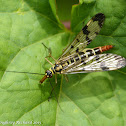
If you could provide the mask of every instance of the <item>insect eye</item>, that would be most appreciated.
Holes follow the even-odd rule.
[[[56,64],[55,67],[58,67],[60,65]]]
[[[52,72],[49,70],[47,70],[46,73],[48,78],[51,78],[52,76]]]

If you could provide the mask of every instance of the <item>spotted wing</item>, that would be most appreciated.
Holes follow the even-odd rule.
[[[104,54],[94,55],[87,58],[79,64],[76,66],[72,68],[67,70],[64,74],[68,74],[69,72],[69,74],[80,73],[97,72],[100,71],[98,72],[103,71],[107,71],[116,70],[122,68],[126,66],[126,59],[123,57],[115,54],[107,53],[109,54]]]
[[[100,31],[104,22],[105,18],[104,14],[100,13],[97,14],[93,17],[92,18],[82,29],[73,41],[68,47],[66,47],[62,55],[59,59],[67,56],[80,51],[84,49],[85,47],[91,43],[91,42],[96,36]]]

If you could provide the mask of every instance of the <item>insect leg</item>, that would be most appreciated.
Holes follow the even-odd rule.
[[[41,44],[47,49],[48,49],[49,57],[52,53],[51,48],[49,48],[43,43]]]
[[[50,64],[53,66],[53,65],[45,56],[45,60]]]
[[[51,91],[49,99],[51,97],[52,93],[54,90],[54,89],[57,85],[57,74],[55,74],[55,81],[56,85],[55,83],[54,88],[51,83],[52,90]]]
[[[54,88],[52,85],[52,88],[49,98],[51,98],[51,96],[54,90],[57,85],[57,82],[54,86]]]
[[[51,81],[50,84],[52,88],[50,95],[48,99],[50,99],[53,91],[54,91],[55,88],[57,84],[57,82],[54,86],[54,88],[51,83]],[[56,97],[56,94],[54,92],[55,96]],[[57,101],[58,103],[58,100],[56,98]],[[50,81],[50,79],[48,80]]]
[[[50,47],[49,49],[43,42],[42,45],[47,49],[48,49],[49,56],[48,56],[45,58],[50,57],[56,62],[57,60],[52,56],[52,52]]]
[[[50,56],[56,63],[57,61],[51,54]]]
[[[55,74],[55,82],[57,85],[57,74]]]
[[[69,82],[68,77],[66,74],[63,74],[63,75],[68,83],[68,80]]]
[[[64,111],[61,109],[61,107],[56,96],[55,92],[54,93],[56,100],[61,110]],[[54,87],[53,87],[49,78],[50,84],[53,90],[54,90]],[[50,100],[51,97],[49,97],[48,102]],[[55,86],[57,86],[55,85]],[[52,91],[51,91],[52,92]],[[52,93],[51,94],[52,94]]]

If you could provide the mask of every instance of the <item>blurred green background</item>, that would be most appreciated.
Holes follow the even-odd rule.
[[[58,15],[60,20],[63,21],[67,21],[71,20],[71,11],[72,5],[80,3],[79,2],[79,0],[56,0],[57,11],[57,15]]]

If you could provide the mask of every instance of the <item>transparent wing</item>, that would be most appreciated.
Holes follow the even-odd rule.
[[[70,69],[66,69],[68,70],[63,73],[66,74],[70,73],[68,74],[81,73],[95,72],[102,71],[107,71],[116,70],[122,68],[126,66],[126,59],[123,57],[115,54],[107,53],[108,54],[104,54],[94,55],[89,57],[85,59],[86,60],[76,66]]]
[[[87,24],[88,25],[85,25],[73,41],[68,47],[66,47],[62,55],[59,59],[67,56],[72,54],[73,53],[79,52],[80,51],[85,48],[85,47],[91,43],[91,42],[96,36],[100,31],[102,27],[103,23],[105,19],[105,18],[104,14],[100,13],[97,14],[93,17],[92,18]]]

